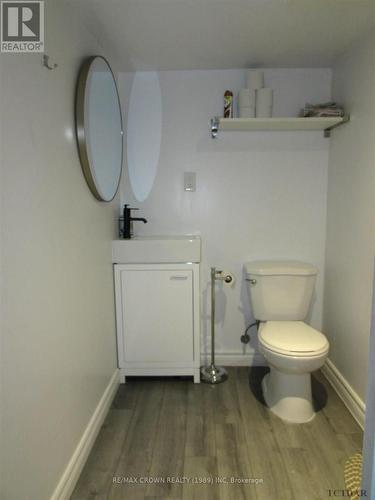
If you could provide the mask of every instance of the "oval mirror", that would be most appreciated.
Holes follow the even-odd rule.
[[[123,134],[120,101],[114,76],[108,63],[102,56],[92,56],[84,62],[79,73],[76,96],[76,129],[79,153],[81,163],[84,175],[91,191],[98,200],[107,202],[113,199],[118,189],[122,169],[123,147]]]

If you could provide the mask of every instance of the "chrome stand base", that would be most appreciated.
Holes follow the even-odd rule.
[[[212,364],[201,368],[201,381],[208,384],[218,384],[223,382],[227,380],[228,376],[226,370],[221,367],[217,367]]]

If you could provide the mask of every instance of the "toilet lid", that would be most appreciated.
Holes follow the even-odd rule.
[[[318,354],[326,351],[329,347],[328,341],[322,333],[316,330],[305,323],[300,321],[269,321],[262,325],[259,334],[259,340],[265,347],[278,352],[293,355],[299,355]]]

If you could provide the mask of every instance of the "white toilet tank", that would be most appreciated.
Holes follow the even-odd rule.
[[[307,315],[311,301],[317,273],[317,269],[310,264],[296,261],[255,261],[245,263],[246,277],[254,318],[260,321],[288,321],[301,321],[305,319]]]

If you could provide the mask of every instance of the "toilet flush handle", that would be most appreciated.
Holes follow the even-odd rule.
[[[246,281],[249,281],[252,285],[256,285],[257,284],[257,280],[256,279],[246,278]]]

